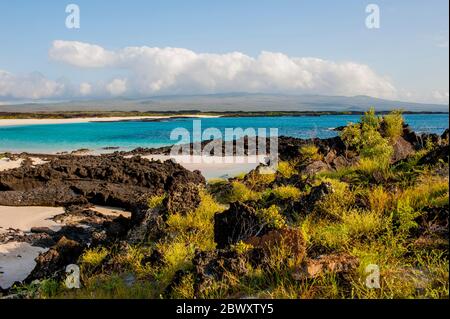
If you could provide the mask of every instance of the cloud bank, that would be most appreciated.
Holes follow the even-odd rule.
[[[408,98],[408,94],[396,88],[387,77],[378,74],[367,65],[353,62],[337,62],[311,57],[290,57],[283,53],[262,51],[258,56],[254,57],[238,52],[221,54],[199,53],[183,48],[133,47],[127,47],[115,50],[108,50],[98,45],[81,42],[57,40],[53,42],[48,52],[50,60],[71,66],[78,69],[107,70],[109,74],[119,74],[99,82],[93,83],[84,82],[76,85],[50,80],[39,74],[19,76],[0,70],[0,97],[39,99],[57,97],[115,97],[119,96],[142,97],[154,95],[191,94],[205,94],[235,92],[339,95],[349,96],[362,95],[390,99]],[[448,92],[437,91],[429,94],[431,102],[448,103]]]
[[[281,53],[263,52],[254,58],[239,52],[220,54],[198,53],[182,48],[128,47],[115,51],[109,51],[97,45],[71,41],[54,41],[48,53],[51,59],[71,65],[78,68],[115,68],[128,71],[128,79],[115,79],[107,85],[107,91],[114,95],[123,94],[144,95],[174,93],[218,93],[242,91],[249,92],[282,93],[306,93],[348,95],[368,95],[389,98],[395,97],[396,90],[389,80],[377,74],[367,65],[350,62],[339,63],[315,58],[290,57]]]
[[[54,97],[63,94],[65,87],[65,83],[59,83],[55,81],[47,79],[40,73],[33,73],[25,75],[17,75],[4,71],[0,70],[0,97],[7,97],[15,99],[38,99]]]

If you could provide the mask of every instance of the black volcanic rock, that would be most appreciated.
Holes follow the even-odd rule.
[[[99,156],[62,156],[54,159],[48,163],[34,167],[28,166],[6,171],[0,173],[0,205],[21,206],[33,205],[38,206],[60,206],[81,205],[89,203],[123,208],[133,211],[146,209],[147,201],[150,196],[168,191],[169,181],[181,179],[173,176],[182,172],[184,180],[188,180],[193,184],[204,184],[204,179],[198,172],[194,173],[188,171],[178,164],[171,161],[162,162],[152,162],[139,157],[125,158],[114,154]]]
[[[230,208],[224,212],[216,214],[214,218],[214,239],[217,244],[217,249],[225,248],[242,240],[246,240],[252,237],[262,235],[268,230],[268,227],[261,222],[256,213],[256,210],[248,204],[237,202],[230,204]]]
[[[55,246],[46,252],[39,255],[36,259],[37,264],[31,273],[24,281],[28,283],[36,279],[49,278],[61,279],[65,273],[66,265],[75,264],[82,253],[84,247],[75,241],[62,237]]]

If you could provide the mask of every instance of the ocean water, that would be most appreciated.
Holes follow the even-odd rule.
[[[164,120],[159,122],[143,122],[139,121],[119,122],[97,122],[83,123],[0,127],[0,151],[23,152],[53,152],[70,151],[85,148],[99,152],[106,147],[118,147],[122,150],[129,150],[139,147],[157,147],[171,145],[179,141],[179,138],[171,140],[170,136],[172,131],[177,128],[183,128],[192,132],[194,119],[181,118]],[[360,117],[356,115],[331,115],[327,116],[279,117],[270,117],[206,118],[201,119],[201,129],[216,128],[224,133],[226,128],[243,128],[266,129],[277,128],[280,135],[302,138],[326,138],[338,135],[332,128],[345,125],[351,122],[358,122]],[[448,126],[449,114],[414,114],[412,115],[404,115],[406,122],[417,132],[424,132],[441,134]]]

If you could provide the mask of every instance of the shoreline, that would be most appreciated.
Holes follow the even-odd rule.
[[[0,119],[0,127],[18,126],[39,125],[66,124],[84,123],[99,122],[117,122],[130,121],[151,120],[155,120],[172,119],[181,117],[190,118],[217,118],[221,116],[209,115],[174,115],[172,116],[136,116],[106,117],[82,117],[76,118],[54,119]]]

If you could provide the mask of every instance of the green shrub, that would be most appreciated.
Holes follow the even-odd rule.
[[[280,186],[275,188],[270,192],[277,198],[284,200],[290,199],[294,200],[298,200],[299,199],[301,195],[301,191],[297,188],[293,186],[289,185],[285,186]]]
[[[383,120],[385,124],[385,137],[390,139],[392,141],[390,142],[395,142],[401,135],[402,137],[403,129],[403,125],[404,121],[403,119],[402,112],[399,110],[394,110],[388,114],[383,117]]]
[[[356,124],[350,123],[340,132],[340,136],[347,149],[354,149],[358,152],[361,147],[361,143],[362,145],[361,138],[361,126],[360,124]]]
[[[260,194],[249,189],[246,185],[241,182],[237,181],[233,181],[231,185],[232,185],[232,188],[231,193],[229,197],[229,201],[232,202],[236,202],[238,201],[243,202],[253,200],[257,200],[260,198]]]
[[[294,175],[298,173],[297,172],[292,164],[286,161],[281,161],[278,163],[278,167],[277,170],[283,177],[288,178],[289,178]]]
[[[89,266],[94,267],[95,267],[101,264],[106,257],[107,257],[109,253],[107,249],[103,247],[98,247],[100,248],[95,248],[86,250],[80,258],[81,262],[82,263]]]
[[[391,204],[391,197],[389,193],[385,191],[383,187],[381,186],[377,186],[367,191],[369,192],[368,193],[368,198],[371,210],[380,215],[382,215],[386,210],[390,208]]]
[[[215,245],[214,240],[214,216],[215,214],[224,210],[224,206],[217,203],[212,196],[204,191],[200,192],[201,201],[199,206],[196,210],[185,215],[177,214],[170,214],[166,222],[168,227],[167,231],[170,235],[170,236],[184,241],[202,250],[209,250],[214,249]]]
[[[160,206],[163,202],[166,196],[166,194],[162,194],[164,195],[156,195],[149,198],[148,203],[148,207],[152,209],[154,209]]]
[[[355,124],[350,124],[341,132],[340,136],[347,148],[355,149],[360,154],[362,159],[366,160],[365,167],[369,168],[368,161],[373,161],[370,166],[372,169],[386,169],[394,152],[389,140],[384,138],[379,132],[380,122],[380,118],[376,116],[374,109],[372,108],[361,117],[361,125]],[[394,115],[390,119],[397,119]],[[396,121],[390,120],[391,124]]]
[[[382,216],[376,212],[368,212],[352,210],[344,213],[342,218],[343,228],[345,228],[345,232],[353,239],[372,239],[376,237],[387,225],[385,221]]]
[[[263,222],[264,223],[274,228],[278,229],[283,227],[287,224],[284,218],[281,214],[278,207],[275,205],[273,205],[268,208],[259,210],[258,212],[258,216]]]
[[[243,254],[253,249],[254,247],[250,244],[244,243],[243,241],[239,241],[239,242],[231,246],[231,248],[237,252],[239,254]]]
[[[393,154],[393,149],[387,140],[383,138],[379,132],[375,130],[370,129],[368,130],[362,130],[362,146],[360,152],[361,157],[367,159],[374,160],[378,162],[380,167],[386,168],[389,164],[391,158]]]
[[[411,230],[419,226],[418,225],[415,220],[420,214],[411,206],[409,197],[404,197],[397,202],[397,207],[394,211],[392,216],[394,223],[397,227],[396,226],[397,235],[404,238],[408,237]]]
[[[381,118],[376,115],[375,110],[372,106],[368,111],[364,113],[364,114],[361,118],[362,129],[363,131],[370,130],[378,130],[380,126],[381,120]]]
[[[323,156],[319,153],[319,149],[316,145],[312,144],[308,144],[301,147],[299,151],[301,156],[304,160],[310,160],[315,161],[322,160]]]

